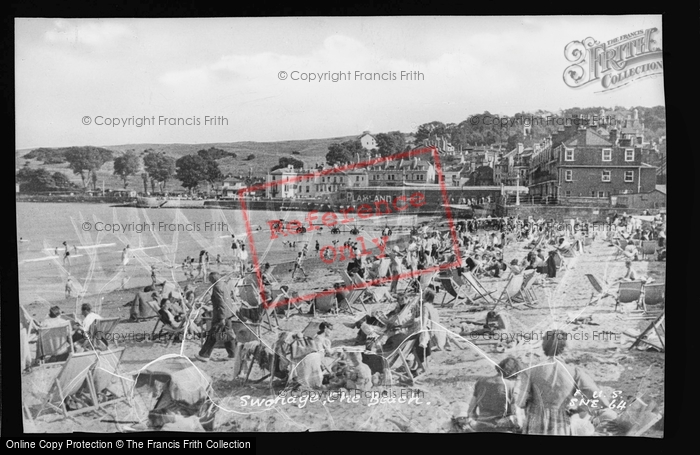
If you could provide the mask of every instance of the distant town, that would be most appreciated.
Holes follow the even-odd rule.
[[[222,172],[218,163],[225,158],[237,158],[235,153],[212,147],[177,159],[160,151],[147,150],[139,154],[130,150],[114,158],[112,151],[95,147],[60,149],[38,149],[25,156],[56,163],[53,155],[62,154],[74,174],[81,176],[84,184],[82,189],[60,172],[50,173],[41,167],[32,169],[27,162],[17,172],[17,200],[45,200],[56,197],[91,197],[121,200],[148,197],[159,199],[236,200],[242,188],[265,182],[264,190],[248,193],[251,198],[294,200],[306,199],[323,200],[348,190],[379,187],[436,186],[442,183],[451,191],[466,188],[501,189],[488,195],[489,202],[505,204],[526,204],[571,205],[649,209],[666,209],[666,168],[665,135],[650,141],[644,137],[646,130],[637,109],[632,109],[624,119],[604,112],[574,115],[571,122],[534,134],[537,117],[526,118],[509,128],[507,141],[498,140],[486,145],[462,143],[456,146],[451,143],[448,127],[438,122],[422,125],[414,135],[397,132],[373,134],[368,130],[349,140],[330,144],[324,162],[309,163],[309,159],[294,152],[278,159],[265,175],[249,171],[247,175]],[[354,163],[367,163],[377,158],[426,147],[438,149],[442,171],[438,173],[430,154],[399,160],[387,160],[375,165],[329,173],[328,169]],[[140,174],[143,180],[143,191],[100,187],[96,170],[113,159],[113,175],[123,179],[126,188],[129,178]],[[178,180],[185,190],[166,191],[167,182]],[[304,179],[284,184],[269,184],[288,180],[304,175]],[[470,202],[462,199],[452,200],[458,203]],[[250,154],[243,161],[255,159]]]

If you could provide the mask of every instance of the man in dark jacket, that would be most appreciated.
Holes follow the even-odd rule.
[[[214,285],[211,292],[212,314],[211,328],[207,334],[207,338],[199,353],[195,355],[196,359],[203,362],[207,362],[218,340],[224,340],[224,345],[228,354],[228,358],[235,358],[234,346],[235,336],[232,329],[230,318],[234,315],[232,309],[226,302],[226,290],[218,272],[213,272],[209,274],[209,281]]]

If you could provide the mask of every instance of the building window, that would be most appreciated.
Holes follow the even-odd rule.
[[[634,149],[625,149],[625,160],[626,162],[630,162],[634,161]]]
[[[573,181],[573,175],[572,177],[573,171],[571,170],[565,170],[565,181],[569,182]]]
[[[591,197],[596,197],[596,191],[591,191]]]
[[[571,197],[571,191],[566,191],[565,194],[566,197]]]
[[[565,149],[565,161],[574,161],[574,149],[567,149],[569,148]]]
[[[602,182],[610,182],[611,180],[611,171],[607,170],[603,170],[602,173]]]
[[[598,191],[598,197],[601,198],[605,197],[605,192],[603,191]]]
[[[634,171],[628,170],[630,171],[625,171],[624,176],[624,181],[627,182],[633,182],[634,180]]]
[[[307,184],[306,188],[306,192],[309,193],[310,192],[310,188]]]
[[[607,162],[612,161],[612,150],[608,148],[606,149],[602,149],[602,161]]]

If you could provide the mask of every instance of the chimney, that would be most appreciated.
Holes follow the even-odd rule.
[[[610,136],[609,134],[610,142],[614,145],[612,146],[617,146],[618,142],[618,131],[616,128],[612,128],[610,131]]]

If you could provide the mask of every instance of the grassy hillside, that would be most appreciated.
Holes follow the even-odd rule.
[[[218,160],[220,168],[224,174],[245,175],[252,169],[253,175],[264,176],[271,167],[277,164],[280,157],[285,156],[291,156],[304,162],[307,167],[312,167],[319,163],[323,163],[330,144],[356,138],[352,136],[331,138],[273,142],[246,142],[224,143],[188,144],[128,144],[102,147],[114,151],[116,156],[129,150],[133,150],[139,153],[147,149],[162,151],[176,159],[189,154],[194,154],[199,150],[213,147],[238,154],[236,158],[228,157]],[[24,158],[32,149],[16,150],[15,156],[16,168],[20,169],[27,160],[32,168],[42,167],[52,173],[58,171],[67,175],[69,179],[77,184],[82,185],[80,176],[72,173],[67,164],[43,164],[43,162]],[[103,180],[106,189],[122,189],[123,185],[122,180],[113,175],[113,162],[107,162],[98,172],[98,186],[102,185]],[[129,180],[128,188],[143,192],[143,185],[140,176],[132,176]],[[167,191],[183,190],[176,179],[167,184]],[[256,157],[251,160],[245,160],[251,154]],[[292,152],[299,152],[299,154],[292,155]]]

